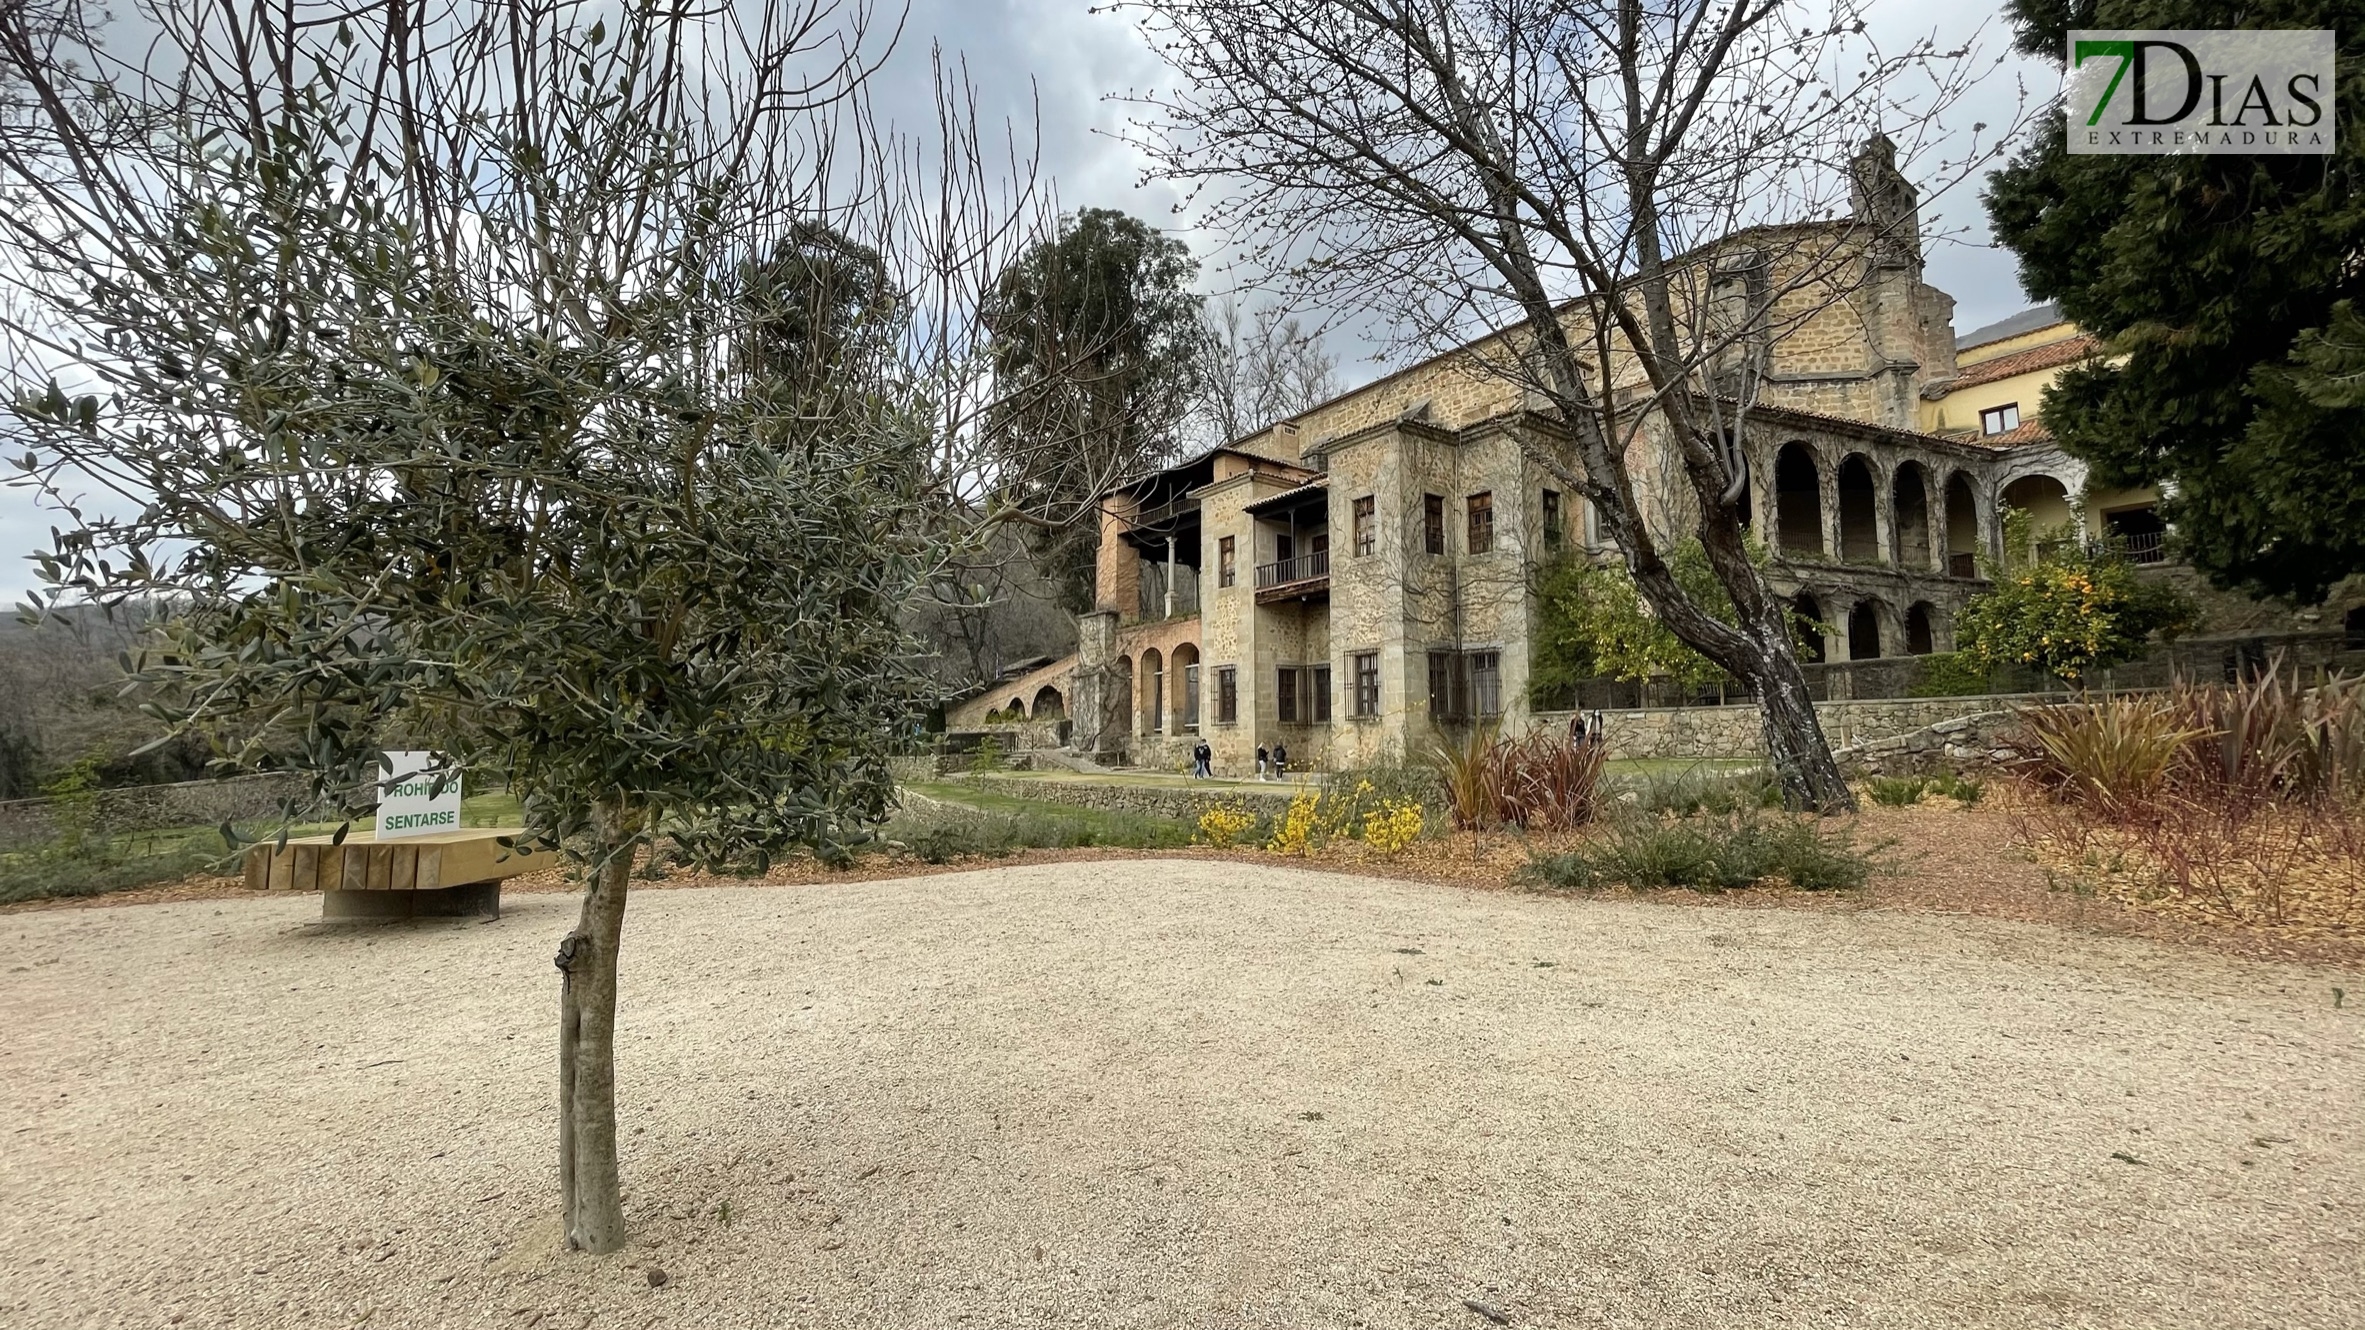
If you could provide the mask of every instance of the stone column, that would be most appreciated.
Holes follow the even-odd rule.
[[[1895,478],[1894,469],[1885,469],[1867,453],[1867,464],[1873,484],[1873,510],[1875,529],[1876,558],[1893,567],[1902,566],[1902,556],[1896,545]]]
[[[1122,747],[1121,737],[1129,728],[1128,718],[1123,715],[1122,690],[1115,686],[1115,639],[1119,615],[1112,611],[1098,611],[1077,616],[1078,640],[1077,664],[1072,678],[1071,747],[1082,753],[1113,751]]]
[[[1928,565],[1934,571],[1946,573],[1948,562],[1946,504],[1945,497],[1945,477],[1938,477],[1936,493],[1930,493],[1932,469],[1925,466],[1922,470],[1925,489],[1925,515],[1930,530]]]
[[[1840,562],[1842,552],[1840,503],[1836,465],[1828,465],[1820,450],[1816,450],[1817,480],[1821,531],[1820,535],[1823,557],[1834,563]]]

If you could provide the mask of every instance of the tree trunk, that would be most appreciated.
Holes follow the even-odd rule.
[[[1759,694],[1762,730],[1770,760],[1788,807],[1822,813],[1853,812],[1858,805],[1836,762],[1816,712],[1802,672],[1792,651],[1763,651],[1748,681]]]
[[[614,1073],[614,1032],[619,950],[638,819],[621,801],[603,800],[594,810],[595,849],[590,880],[577,928],[563,940],[555,962],[562,975],[559,1062],[560,1086],[560,1178],[563,1233],[566,1246],[594,1253],[612,1252],[626,1240],[617,1160]]]

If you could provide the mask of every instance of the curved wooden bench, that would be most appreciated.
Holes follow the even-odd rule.
[[[503,837],[522,841],[527,834],[521,828],[477,828],[377,840],[373,830],[354,830],[339,844],[329,835],[291,839],[282,846],[267,841],[250,847],[244,862],[246,885],[255,890],[322,892],[324,919],[393,919],[417,917],[499,917],[499,882],[506,877],[551,867],[559,860],[553,851],[500,844]]]

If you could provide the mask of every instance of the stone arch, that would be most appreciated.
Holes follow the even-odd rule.
[[[1919,462],[1907,461],[1900,464],[1892,481],[1891,493],[1895,547],[1893,555],[1898,567],[1919,569],[1937,567],[1931,542],[1931,511],[1927,468]]]
[[[2070,489],[2061,479],[2050,474],[2040,472],[2022,475],[2006,484],[2001,493],[2002,504],[2006,509],[2026,512],[2039,542],[2077,535],[2075,531],[2062,531],[2075,523],[2076,515],[2070,504]]]
[[[1146,736],[1160,734],[1163,729],[1163,708],[1166,684],[1166,674],[1162,654],[1155,648],[1147,648],[1142,652],[1140,672],[1138,733]]]
[[[1776,545],[1784,552],[1818,555],[1826,553],[1823,536],[1820,471],[1811,449],[1804,442],[1794,441],[1784,445],[1777,455],[1775,469],[1776,511]]]
[[[1982,547],[1981,526],[1976,492],[1968,476],[1959,470],[1951,473],[1945,489],[1945,515],[1944,538],[1948,572],[1952,575],[1967,577],[1975,575],[1975,560]]]
[[[1932,654],[1935,650],[1935,633],[1937,612],[1931,604],[1923,600],[1910,606],[1905,617],[1905,649],[1908,654],[1917,655]]]
[[[1029,712],[1030,718],[1040,720],[1065,718],[1065,701],[1059,690],[1054,686],[1047,684],[1038,689]]]
[[[1200,719],[1198,692],[1200,673],[1200,653],[1195,643],[1185,642],[1176,645],[1172,650],[1168,664],[1171,679],[1168,703],[1170,722],[1167,733],[1182,734],[1196,728]]]
[[[1824,635],[1820,626],[1809,626],[1802,631],[1801,657],[1804,663],[1821,664],[1828,661]],[[1816,597],[1808,591],[1801,590],[1793,599],[1791,605],[1793,613],[1815,625],[1820,625],[1823,617],[1822,607]]]
[[[1882,654],[1881,627],[1881,607],[1874,599],[1858,601],[1848,614],[1846,632],[1850,660],[1879,659]]]
[[[1005,713],[1013,716],[1018,719],[1025,719],[1029,715],[1023,697],[1013,696],[1001,710]]]
[[[1880,556],[1879,490],[1871,461],[1861,453],[1851,453],[1842,459],[1836,475],[1839,525],[1840,555],[1845,562],[1866,563],[1877,561]]]

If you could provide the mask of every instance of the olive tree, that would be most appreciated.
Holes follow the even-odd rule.
[[[132,663],[176,730],[222,736],[229,764],[294,753],[321,798],[357,812],[375,796],[375,766],[396,733],[509,779],[532,836],[581,856],[588,883],[578,923],[560,945],[561,1206],[569,1245],[604,1252],[624,1241],[615,1133],[614,1030],[626,892],[635,857],[663,838],[702,860],[764,859],[798,846],[840,855],[890,808],[889,757],[923,688],[900,619],[916,589],[971,543],[994,476],[975,461],[980,299],[1034,233],[1028,182],[993,175],[959,91],[942,93],[941,142],[888,138],[862,102],[879,54],[857,14],[827,3],[765,7],[760,17],[566,1],[339,9],[204,0],[151,6],[141,17],[161,37],[134,68],[93,47],[69,67],[9,31],[0,40],[42,113],[0,144],[0,171],[35,203],[0,220],[15,251],[6,323],[28,453],[18,465],[61,516],[53,547],[38,556],[47,604],[169,604],[163,643]]]
[[[1679,639],[1757,691],[1769,755],[1793,804],[1824,809],[1852,807],[1795,658],[1788,610],[1750,559],[1744,539],[1745,440],[1766,344],[1864,289],[1879,258],[1921,242],[1848,206],[1865,181],[1866,144],[1880,166],[1898,138],[1941,184],[1993,156],[1998,137],[1949,140],[1939,118],[1968,85],[1971,55],[1922,40],[1885,52],[1868,37],[1863,0],[1820,6],[1757,0],[1146,0],[1126,4],[1176,79],[1139,97],[1138,144],[1165,177],[1183,183],[1292,300],[1378,312],[1417,354],[1458,350],[1533,403],[1522,447],[1533,464],[1588,500],[1654,615]],[[1735,613],[1723,619],[1683,587],[1669,552],[1694,537]],[[1664,481],[1681,502],[1657,531],[1638,492]]]

